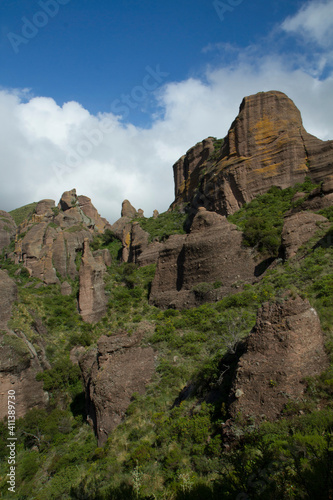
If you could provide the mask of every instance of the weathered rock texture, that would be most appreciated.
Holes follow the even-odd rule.
[[[182,158],[174,165],[174,171],[176,198],[172,206],[178,206],[190,201],[193,214],[199,206],[204,206],[208,209],[226,215],[233,213],[256,196],[265,192],[273,185],[286,188],[304,180],[307,175],[316,182],[325,181],[328,190],[332,190],[333,178],[333,141],[322,141],[307,133],[303,127],[300,113],[294,104],[285,94],[275,91],[257,93],[244,98],[241,104],[239,114],[232,124],[221,148],[218,160],[210,158],[206,161],[190,162],[193,167],[185,168],[186,158]]]
[[[45,407],[48,401],[48,394],[43,391],[43,382],[36,381],[36,377],[37,373],[43,371],[43,366],[34,347],[25,337],[22,333],[8,332],[0,335],[0,385],[1,389],[0,396],[0,418],[1,420],[8,415],[7,403],[9,390],[15,390],[15,396],[16,418],[24,417],[27,411],[35,407],[40,408]]]
[[[319,228],[330,228],[330,223],[326,218],[318,214],[310,212],[301,212],[299,213],[293,214],[285,218],[282,234],[282,246],[285,259],[289,259],[296,255],[298,249],[312,238],[318,232]]]
[[[11,241],[15,238],[16,230],[16,224],[14,220],[9,213],[4,211],[0,210],[0,252],[9,245]]]
[[[41,279],[46,284],[59,283],[58,274],[63,278],[69,277],[75,279],[78,273],[76,262],[78,255],[83,249],[83,241],[88,238],[91,242],[95,233],[100,233],[110,226],[105,219],[101,218],[90,199],[84,196],[77,197],[75,188],[63,194],[56,210],[54,200],[43,200],[39,202],[30,221],[26,221],[18,228],[14,256],[16,263],[23,262],[32,276]]]
[[[89,244],[89,239],[85,239],[81,264],[79,274],[79,311],[84,321],[88,323],[94,323],[98,321],[106,314],[107,308],[107,300],[104,289],[104,276],[106,269],[105,260],[109,264],[110,255],[108,251],[99,251],[92,253]]]
[[[237,282],[252,282],[255,276],[256,265],[252,251],[242,246],[242,234],[235,225],[229,223],[225,217],[213,212],[206,211],[202,206],[193,221],[190,234],[186,235],[174,235],[168,238],[160,250],[155,277],[152,284],[150,299],[151,303],[160,307],[173,307],[177,308],[190,307],[200,303],[204,300],[217,300],[228,293],[237,292]],[[218,288],[213,288],[215,283]]]
[[[136,332],[130,336],[125,332],[111,337],[103,336],[99,339],[97,349],[90,350],[82,356],[79,362],[83,375],[88,406],[88,418],[93,425],[97,436],[99,446],[104,444],[110,432],[121,422],[130,403],[132,395],[136,393],[143,394],[146,386],[150,381],[155,369],[155,356],[152,347],[141,347],[140,345],[143,334],[143,330]]]
[[[235,417],[240,414],[244,417],[254,417],[257,422],[263,418],[270,420],[278,418],[287,403],[292,400],[302,397],[305,387],[304,379],[309,376],[313,376],[322,372],[328,365],[328,360],[324,350],[324,340],[318,315],[307,300],[298,297],[294,299],[290,298],[281,303],[265,303],[259,311],[255,327],[245,341],[245,352],[239,359],[232,388],[229,410],[231,417]]]

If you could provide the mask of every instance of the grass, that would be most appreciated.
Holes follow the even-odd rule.
[[[10,214],[13,218],[17,226],[19,225],[26,220],[29,220],[34,212],[37,205],[37,201],[33,203],[29,204],[19,208],[13,210],[9,212]]]
[[[280,262],[257,283],[245,286],[242,292],[225,297],[218,302],[183,311],[173,310],[161,311],[148,304],[148,296],[155,269],[154,265],[139,268],[135,265],[119,263],[121,244],[111,233],[97,236],[91,244],[93,250],[108,248],[112,255],[112,263],[105,276],[105,287],[108,298],[108,315],[95,325],[84,324],[76,309],[78,281],[70,281],[74,293],[68,297],[61,296],[59,285],[35,288],[39,281],[16,271],[22,268],[2,259],[0,266],[7,269],[19,287],[19,299],[14,308],[11,328],[20,329],[33,344],[39,340],[35,325],[37,315],[48,328],[44,340],[52,368],[39,375],[50,395],[50,406],[45,410],[33,410],[18,421],[17,464],[17,498],[60,499],[153,499],[166,500],[240,498],[296,498],[313,499],[330,498],[332,491],[333,365],[318,377],[309,378],[303,397],[287,405],[283,418],[274,423],[266,423],[257,428],[250,419],[239,416],[233,424],[233,431],[239,438],[229,450],[222,446],[221,428],[226,419],[227,393],[215,393],[221,373],[220,362],[224,353],[234,350],[237,343],[249,333],[255,323],[258,309],[264,301],[284,299],[286,292],[306,297],[318,312],[325,335],[327,351],[333,364],[333,248],[327,236],[319,234],[300,249],[297,260]],[[156,352],[156,372],[144,395],[134,394],[125,419],[112,433],[103,449],[98,447],[92,431],[85,421],[82,383],[79,371],[69,360],[69,352],[74,345],[93,346],[102,334],[111,335],[123,328],[132,333],[137,328],[145,328],[144,345],[152,345]],[[274,236],[280,237],[281,218],[291,203],[294,190],[274,190],[245,206],[231,218],[242,228],[252,228],[251,217],[259,217],[264,221],[252,243],[268,251],[261,234],[275,212]],[[139,220],[153,238],[165,238],[175,230],[182,230],[182,214],[165,213],[154,219]],[[0,466],[0,491],[5,498],[7,464],[4,460]],[[0,424],[0,457],[6,457],[6,427]],[[202,283],[196,292],[205,293],[205,287]],[[312,190],[310,183],[297,189]]]

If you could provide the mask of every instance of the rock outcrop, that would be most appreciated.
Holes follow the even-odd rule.
[[[85,239],[92,240],[94,234],[102,232],[106,229],[111,227],[107,221],[100,216],[88,197],[76,195],[76,189],[63,193],[57,208],[53,200],[43,200],[38,203],[30,221],[26,221],[18,228],[14,256],[15,263],[22,262],[29,271],[31,276],[41,279],[46,284],[59,284],[58,274],[63,278],[69,277],[75,279],[78,273],[76,260],[79,252],[83,251],[83,243]]]
[[[316,182],[326,181],[328,189],[332,189],[333,173],[333,141],[322,141],[307,133],[303,127],[300,113],[292,101],[283,92],[271,91],[256,94],[244,98],[241,104],[239,114],[232,124],[219,152],[203,161],[199,161],[197,166],[193,163],[194,168],[184,169],[186,157],[179,160],[174,167],[176,197],[173,207],[189,202],[191,206],[190,213],[195,214],[199,205],[213,211],[226,215],[236,212],[244,203],[251,201],[254,197],[267,191],[273,185],[286,188],[304,180],[306,175]]]
[[[79,299],[78,303],[79,307],[79,311],[84,321],[88,323],[94,323],[98,321],[106,314],[107,308],[107,300],[104,289],[104,276],[106,269],[105,261],[110,264],[110,255],[108,251],[99,251],[92,253],[89,244],[89,239],[85,239],[84,242],[83,252],[79,274]]]
[[[328,360],[324,350],[324,340],[318,315],[307,300],[302,300],[298,295],[295,299],[289,298],[279,303],[265,303],[259,311],[255,327],[245,341],[243,348],[245,352],[240,358],[235,373],[230,399],[229,412],[232,418],[239,414],[246,418],[251,417],[257,422],[263,419],[274,420],[279,417],[287,403],[302,397],[306,386],[304,378],[321,373],[328,365]]]
[[[172,307],[176,308],[191,307],[199,304],[203,301],[220,299],[228,293],[236,292],[240,284],[252,282],[255,276],[257,266],[252,251],[242,246],[242,234],[235,225],[229,223],[225,217],[213,212],[206,211],[202,206],[193,221],[190,234],[186,235],[173,235],[167,239],[159,253],[156,272],[151,291],[150,302],[155,305],[163,308]]]
[[[8,247],[12,240],[14,240],[16,232],[16,224],[14,220],[10,214],[4,211],[0,210],[0,253],[4,248]]]
[[[0,335],[0,384],[1,388],[0,397],[0,420],[8,416],[8,390],[15,390],[15,398],[16,418],[23,417],[27,412],[33,408],[42,408],[46,407],[48,400],[48,394],[43,391],[43,382],[36,381],[36,375],[44,369],[35,348],[25,337],[23,333],[17,332],[8,332]]]
[[[143,394],[146,386],[150,381],[155,369],[155,355],[152,347],[144,347],[140,345],[144,332],[144,327],[130,336],[125,332],[110,337],[104,336],[100,338],[96,349],[89,350],[80,358],[79,363],[83,375],[86,392],[88,418],[93,425],[97,436],[99,446],[104,444],[109,434],[123,419],[134,393]]]
[[[326,218],[318,214],[306,211],[308,212],[302,212],[290,215],[285,218],[282,234],[282,246],[284,257],[285,259],[289,259],[295,256],[299,248],[311,239],[318,232],[319,228],[330,228],[330,223]]]

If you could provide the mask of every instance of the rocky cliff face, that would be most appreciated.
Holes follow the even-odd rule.
[[[8,390],[14,389],[16,393],[16,415],[18,418],[24,416],[27,411],[34,407],[45,407],[49,396],[43,391],[43,382],[36,382],[36,374],[41,371],[45,366],[43,363],[43,350],[41,347],[41,353],[39,357],[35,348],[25,337],[23,333],[19,331],[14,332],[9,329],[7,324],[11,317],[12,306],[17,298],[17,288],[15,283],[5,272],[0,270],[0,384],[1,388],[0,397],[0,419],[5,418],[8,414]]]
[[[307,133],[303,127],[300,113],[294,104],[285,94],[275,91],[257,93],[244,98],[241,104],[239,114],[232,124],[220,150],[214,158],[204,155],[205,161],[198,160],[198,153],[183,157],[174,165],[174,171],[176,198],[172,206],[181,206],[185,203],[190,202],[192,214],[201,206],[224,215],[234,213],[245,203],[250,201],[256,196],[265,192],[273,185],[285,188],[303,181],[306,175],[316,182],[324,181],[328,184],[332,183],[333,175],[333,141],[324,142]],[[183,172],[186,162],[191,164]],[[202,142],[201,151],[203,151],[203,145],[211,139]]]
[[[193,221],[191,232],[187,235],[173,235],[163,244],[158,257],[156,274],[152,286],[150,298],[151,303],[159,307],[165,308],[170,307],[180,308],[193,306],[208,300],[217,300],[228,293],[236,292],[239,285],[253,281],[255,277],[256,265],[254,252],[242,246],[242,234],[235,225],[229,223],[225,217],[213,212],[208,211],[201,207]]]
[[[83,254],[79,272],[79,311],[84,321],[88,323],[95,323],[105,315],[107,310],[107,299],[104,290],[104,275],[106,270],[106,266],[111,264],[110,256],[108,251],[97,251],[93,254],[90,249],[88,237],[84,242]]]
[[[87,398],[87,411],[89,419],[94,427],[98,440],[99,446],[104,444],[109,434],[123,419],[134,393],[143,394],[146,386],[150,381],[155,369],[155,356],[152,347],[142,347],[140,344],[145,331],[139,330],[130,336],[125,332],[109,337],[103,336],[99,339],[97,348],[90,350],[80,358],[79,362],[83,375]]]
[[[102,232],[110,225],[100,217],[97,211],[93,206],[89,198],[83,196],[77,197],[75,189],[63,194],[56,209],[54,200],[43,200],[38,203],[31,220],[20,225],[17,232],[14,257],[16,263],[22,262],[29,271],[32,276],[41,279],[46,284],[59,283],[57,273],[63,278],[70,277],[74,280],[78,273],[76,262],[76,258],[79,252],[83,250],[83,242],[87,238],[91,241],[94,233]]]
[[[280,303],[265,303],[259,311],[256,326],[245,341],[244,353],[240,358],[237,366],[231,391],[229,411],[231,416],[235,417],[239,413],[245,417],[254,417],[257,422],[263,419],[273,420],[280,416],[282,411],[287,403],[301,397],[305,389],[305,378],[321,373],[328,365],[328,360],[324,350],[324,339],[317,313],[306,300],[297,297],[288,299]]]

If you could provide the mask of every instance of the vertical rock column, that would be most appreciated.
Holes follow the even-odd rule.
[[[106,270],[106,266],[101,259],[95,259],[90,249],[89,243],[89,239],[85,239],[84,242],[83,254],[79,274],[80,287],[79,288],[79,311],[84,321],[88,323],[94,323],[98,321],[106,314],[107,308],[107,300],[104,289],[104,274]]]

